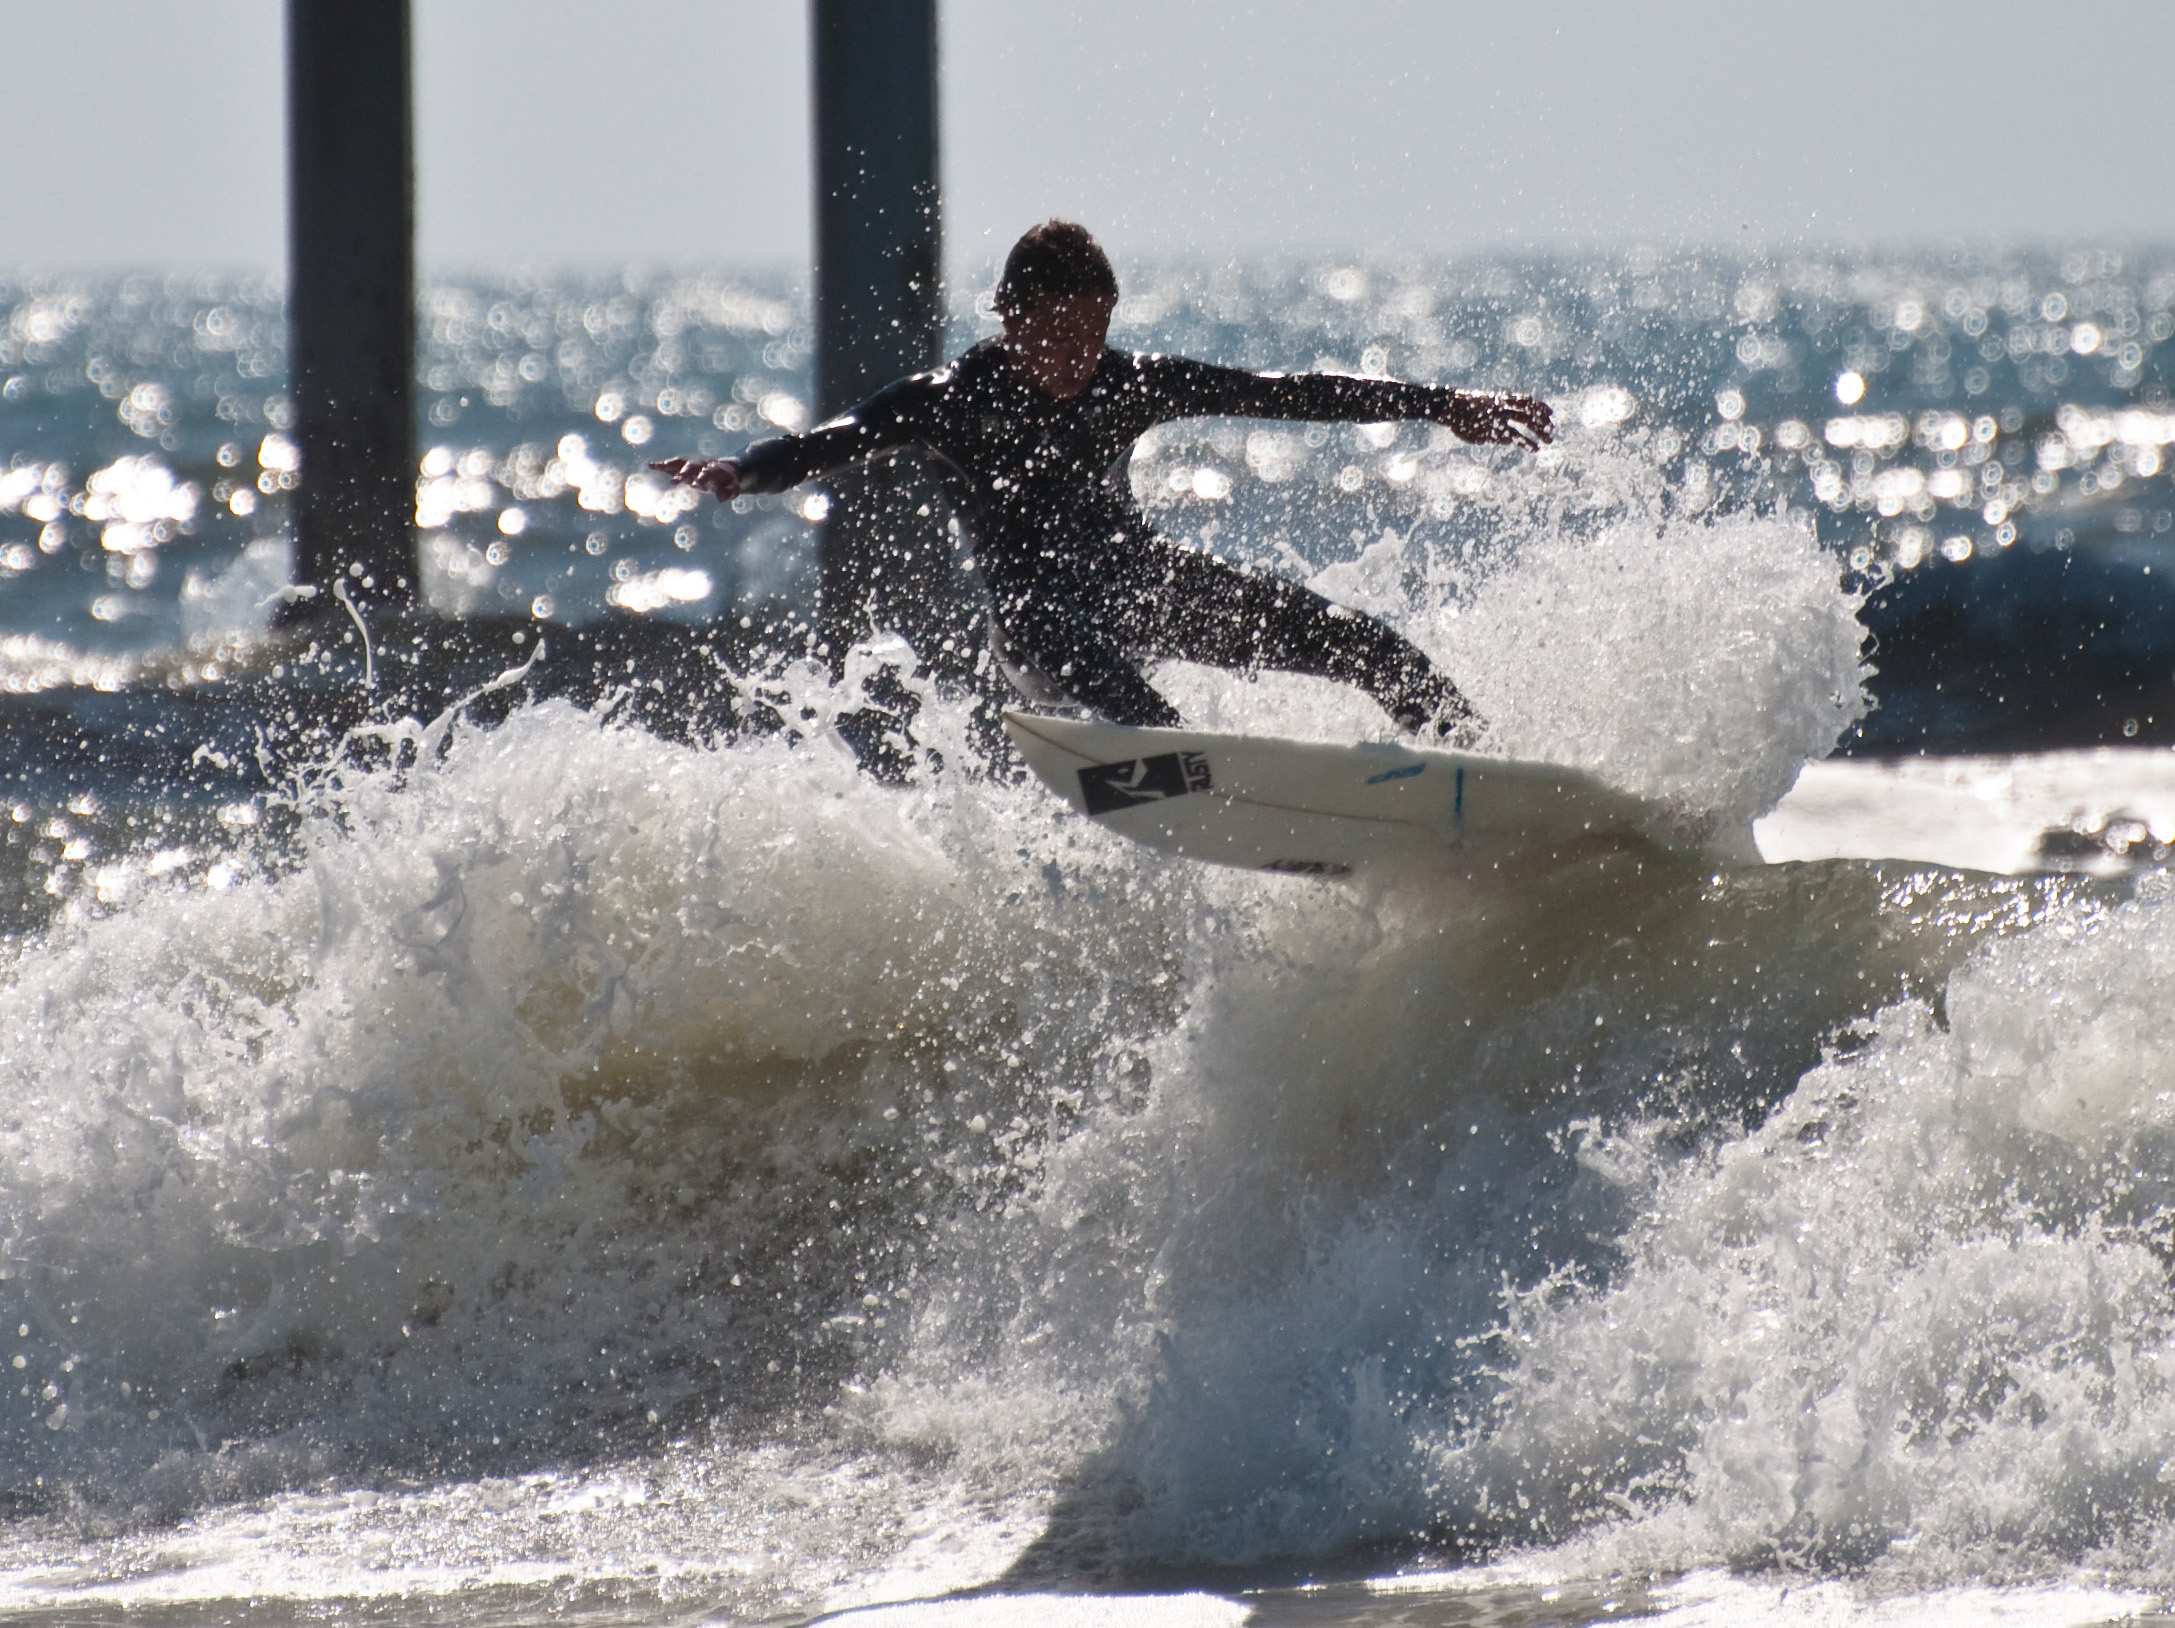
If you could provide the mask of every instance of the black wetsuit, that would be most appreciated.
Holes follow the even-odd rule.
[[[1181,358],[1106,349],[1088,388],[1070,399],[1053,399],[1036,388],[993,339],[944,366],[894,383],[850,412],[803,434],[758,442],[737,459],[741,491],[770,494],[882,450],[914,444],[928,452],[974,541],[1009,661],[1030,666],[1079,702],[1118,723],[1170,726],[1180,716],[1141,676],[1140,662],[1167,657],[1238,669],[1270,668],[1332,678],[1362,686],[1406,729],[1471,717],[1463,698],[1414,645],[1384,625],[1276,576],[1246,571],[1162,539],[1129,494],[1125,464],[1137,437],[1158,422],[1207,415],[1356,422],[1443,418],[1453,391],[1379,378],[1249,372]]]

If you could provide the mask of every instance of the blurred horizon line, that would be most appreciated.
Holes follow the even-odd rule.
[[[2075,253],[2134,255],[2175,254],[2175,236],[2109,234],[2056,238],[2040,235],[1955,235],[1921,238],[1810,238],[1789,242],[1726,242],[1710,239],[1627,238],[1544,244],[1503,243],[1452,249],[1397,244],[1363,245],[1323,241],[1241,253],[1208,248],[1189,251],[1131,252],[1117,246],[1110,251],[1118,266],[1150,270],[1217,263],[1274,266],[1340,257],[1374,265],[1395,262],[1440,265],[1565,261],[1618,262],[1650,258],[1658,265],[1703,259],[1745,264],[1768,260],[1868,257],[1914,259],[1997,254],[2053,258]],[[477,277],[596,277],[612,275],[704,275],[725,271],[774,279],[807,280],[813,259],[762,255],[739,259],[709,256],[665,257],[638,254],[619,259],[598,255],[518,258],[495,264],[419,257],[418,285]],[[134,261],[0,260],[0,279],[25,282],[69,277],[198,276],[285,283],[287,266],[178,258]],[[1003,256],[997,254],[946,260],[945,283],[993,282]]]

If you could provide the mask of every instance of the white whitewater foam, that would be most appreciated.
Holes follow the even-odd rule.
[[[727,752],[673,747],[556,705],[529,709],[406,772],[347,773],[307,793],[289,856],[54,933],[12,967],[0,1036],[8,1181],[0,1193],[0,1294],[31,1403],[6,1422],[19,1484],[62,1467],[126,1496],[153,1459],[230,1481],[246,1457],[215,1452],[228,1435],[277,1442],[291,1422],[303,1453],[406,1441],[455,1454],[502,1437],[549,1439],[728,1383],[726,1361],[790,1370],[833,1313],[867,1314],[905,1264],[856,1283],[845,1256],[898,1257],[898,1244],[839,1230],[829,1184],[890,1160],[985,1163],[1000,1139],[973,1127],[1014,1099],[1038,1040],[1087,1023],[1081,1067],[1111,1035],[1168,893],[1074,892],[1055,942],[1042,869],[1068,848],[1021,792],[945,787],[900,797],[870,786],[839,751],[756,741]],[[1049,993],[1084,1003],[1077,1019],[1035,1016]],[[1060,1054],[1036,1068],[1048,1086],[1073,1070]],[[418,1407],[452,1434],[416,1437]]]
[[[1471,1508],[1515,1499],[1542,1533],[1598,1528],[1581,1552],[1598,1564],[1670,1570],[1728,1560],[1872,1564],[1913,1584],[2040,1576],[2081,1565],[2138,1582],[2164,1576],[2175,1542],[2175,1329],[2166,1223],[2175,1140],[2174,917],[2164,876],[2112,909],[2075,903],[2029,933],[1988,943],[1947,985],[1943,1019],[1915,1001],[1882,1012],[1866,1046],[1815,1068],[1760,1128],[1689,1164],[1671,1160],[1643,1129],[1593,1144],[1586,1162],[1643,1194],[1621,1272],[1602,1288],[1533,1297],[1513,1318],[1514,1363],[1484,1427],[1439,1449],[1444,1495]]]
[[[1021,1584],[1111,1566],[1333,1554],[1367,1541],[1589,1542],[1592,1565],[1883,1557],[1912,1535],[1933,1578],[1996,1538],[2021,1571],[2155,1563],[2159,1289],[2144,1185],[2118,1217],[2078,1162],[2157,1157],[2148,1079],[2119,1062],[2159,1046],[2158,1000],[2117,1001],[2128,1045],[2097,1052],[2062,1023],[2082,991],[2118,987],[2122,953],[2165,962],[2156,897],[2109,912],[2082,889],[1988,882],[1899,889],[1863,868],[1509,881],[1501,890],[1357,892],[1165,863],[1054,811],[1039,791],[948,774],[906,792],[872,785],[820,733],[847,698],[799,672],[784,677],[816,740],[672,746],[555,703],[377,770],[345,769],[300,788],[282,844],[23,947],[1,992],[0,1312],[25,1389],[1,1423],[17,1492],[156,1516],[348,1476],[507,1473],[596,1453],[645,1455],[725,1510],[716,1549],[782,1568],[749,1596],[843,1601],[1001,1568]],[[1509,676],[1491,701],[1504,750],[1575,757],[1710,820],[1749,820],[1862,706],[1852,599],[1788,523],[1665,517],[1551,538],[1466,577],[1413,565],[1428,600],[1401,613],[1431,649]],[[1192,672],[1174,682],[1224,726],[1347,735],[1365,700],[1301,682],[1246,684]],[[1008,1535],[962,1558],[911,1521],[875,1522],[850,1485]],[[2044,1520],[2000,1503],[1973,1439],[2025,1458]],[[1907,1177],[2000,1154],[2022,1197]],[[1929,995],[1987,933],[2008,933],[1946,991],[1947,1030],[1894,991]],[[765,1473],[808,1515],[795,1542],[765,1539]],[[1821,1039],[1886,1007],[1868,1047],[1820,1063]],[[1993,1059],[2006,1084],[1969,1117],[1952,1108]],[[1518,649],[1513,626],[1546,605],[1565,633]],[[929,713],[950,761],[968,758],[956,710]],[[1933,1261],[1906,1309],[1872,1287]],[[2149,1512],[2119,1531],[2090,1514],[2118,1494]],[[1890,1439],[1882,1421],[1924,1415],[1940,1440]],[[1969,1367],[1991,1306],[2014,1333]],[[1921,1413],[1867,1411],[1881,1375]],[[824,1571],[824,1533],[853,1555],[849,1577]],[[448,1504],[448,1543],[485,1525]],[[1953,1405],[1926,1386],[1983,1373]],[[2103,1131],[2067,1135],[2080,1095]]]

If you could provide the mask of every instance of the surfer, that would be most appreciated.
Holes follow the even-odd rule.
[[[1180,715],[1143,677],[1144,662],[1170,658],[1237,670],[1273,669],[1329,678],[1363,687],[1404,730],[1469,740],[1482,726],[1467,700],[1415,645],[1384,624],[1275,575],[1233,565],[1161,538],[1127,489],[1124,464],[1137,438],[1158,422],[1209,415],[1338,422],[1426,421],[1446,425],[1466,441],[1539,447],[1552,437],[1552,410],[1537,398],[1335,374],[1251,372],[1173,356],[1124,352],[1106,344],[1119,289],[1108,257],[1084,226],[1055,219],[1030,229],[1010,251],[994,296],[1003,331],[942,366],[895,382],[850,411],[804,433],[767,439],[728,459],[663,458],[650,466],[719,499],[778,492],[871,455],[911,445],[928,454],[970,534],[991,597],[1000,658],[1116,724],[1175,726]]]

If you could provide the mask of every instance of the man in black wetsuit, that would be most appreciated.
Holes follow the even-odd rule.
[[[1126,486],[1126,461],[1138,436],[1161,421],[1208,415],[1341,422],[1424,420],[1446,425],[1467,441],[1540,446],[1552,437],[1552,411],[1538,399],[1343,375],[1254,373],[1176,357],[1121,352],[1105,344],[1118,290],[1108,259],[1084,227],[1054,220],[1032,229],[1012,248],[995,295],[1004,330],[944,366],[893,383],[856,408],[805,433],[760,441],[734,459],[664,459],[651,466],[719,498],[776,492],[875,453],[914,444],[929,456],[974,540],[1007,665],[1024,666],[1113,723],[1175,726],[1180,716],[1142,677],[1143,661],[1177,659],[1242,670],[1269,668],[1337,679],[1365,688],[1404,730],[1474,736],[1481,723],[1464,698],[1416,646],[1383,624],[1276,576],[1241,569],[1159,537]]]

